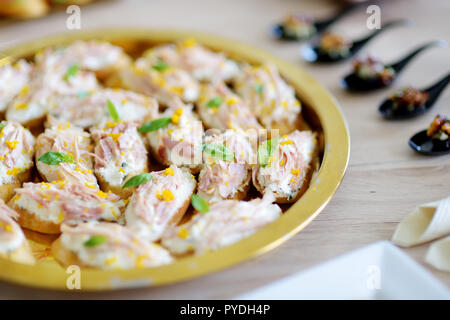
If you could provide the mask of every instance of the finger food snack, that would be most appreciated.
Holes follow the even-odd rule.
[[[271,193],[275,194],[276,202],[285,203],[291,203],[296,201],[304,192],[308,185],[314,170],[314,160],[318,151],[318,146],[315,134],[310,131],[295,131],[290,134],[280,137],[274,137],[262,143],[258,149],[258,154],[259,162],[253,169],[253,184],[262,194]]]
[[[281,134],[287,134],[298,128],[301,120],[301,105],[295,94],[294,89],[290,86],[282,79],[274,65],[268,64],[261,66],[246,66],[242,75],[235,83],[235,88],[240,95],[249,102],[250,108],[264,127],[268,129],[279,129]]]
[[[238,75],[240,71],[238,65],[235,61],[229,59],[222,53],[214,52],[197,43],[194,39],[189,38],[176,44],[169,44],[157,46],[146,51],[143,56],[146,60],[152,62],[153,66],[159,63],[164,63],[170,66],[182,69],[189,73],[193,77],[199,81],[215,82],[220,81],[229,81]]]
[[[201,91],[200,96],[197,102],[197,110],[206,128],[213,128],[221,130],[232,129],[239,129],[243,130],[252,129],[258,129],[262,127],[258,122],[254,114],[250,108],[249,103],[236,94],[223,83],[219,82],[211,85],[203,85]]]
[[[15,220],[18,216],[17,212],[8,207],[1,199],[0,202],[0,256],[18,262],[28,264],[33,264],[35,261],[27,240],[22,230]]]
[[[186,167],[193,173],[198,173],[201,167],[201,148],[203,131],[203,127],[197,116],[192,109],[192,105],[184,105],[179,99],[175,99],[169,108],[164,111],[156,118],[142,125],[137,131],[146,134],[153,157],[160,163],[167,166],[173,164],[182,167]]]
[[[61,228],[62,234],[52,245],[52,252],[54,256],[61,264],[66,266],[73,265],[89,268],[112,269],[122,269],[143,268],[167,264],[173,261],[172,257],[165,249],[158,245],[141,239],[134,234],[128,229],[120,225],[106,222],[86,222],[73,227],[69,225],[63,224]]]
[[[35,139],[32,134],[18,123],[10,121],[0,122],[0,199],[7,201],[11,198],[14,192],[14,189],[20,187],[23,182],[31,178],[31,171],[34,164],[33,162]]]
[[[23,187],[15,190],[16,194],[9,202],[9,206],[19,213],[18,223],[25,228],[43,233],[54,234],[60,233],[60,227],[63,222],[75,224],[85,221],[95,220],[116,221],[121,221],[121,211],[124,206],[124,202],[116,195],[110,192],[106,193],[98,189],[90,188],[78,183],[72,183],[65,181],[57,181],[49,183],[44,182],[38,183],[24,183]]]
[[[69,95],[59,96],[55,102],[56,106],[49,111],[50,116],[62,121],[67,121],[81,128],[100,127],[107,125],[107,122],[112,120],[108,107],[108,103],[112,104],[117,112],[120,119],[125,121],[132,120],[141,123],[156,117],[158,109],[158,103],[154,99],[130,91],[119,89],[103,89],[92,92],[86,91],[81,91],[76,95]]]
[[[250,164],[253,163],[254,152],[249,136],[244,133],[228,130],[221,134],[216,134],[205,137],[203,152],[204,156],[204,164],[199,176],[198,195],[210,203],[219,201],[225,199],[244,199],[250,186],[251,174],[251,169]]]
[[[273,203],[273,195],[269,194],[262,199],[256,199],[249,201],[227,200],[218,202],[210,206],[208,212],[196,214],[190,222],[173,229],[164,236],[162,243],[172,254],[179,255],[194,252],[198,254],[218,249],[236,242],[250,235],[262,227],[278,218],[281,214],[281,210],[279,206]]]
[[[9,58],[0,59],[0,112],[3,113],[8,105],[13,99],[18,94],[24,95],[26,93],[27,87],[25,86],[29,80],[32,66],[24,60],[20,60],[12,64]]]
[[[66,180],[82,184],[91,188],[97,188],[98,186],[96,178],[93,172],[92,152],[93,148],[90,134],[77,127],[74,126],[67,122],[54,121],[52,118],[49,122],[50,127],[45,129],[45,131],[37,137],[36,144],[36,166],[39,173],[44,180],[50,182],[58,180]]]
[[[177,224],[181,219],[189,206],[191,196],[196,186],[195,178],[186,170],[173,165],[163,170],[156,172],[151,172],[147,182],[138,186],[133,194],[125,211],[126,226],[136,234],[138,234],[143,238],[152,241],[157,241],[168,228]]]
[[[148,155],[142,138],[137,131],[137,123],[128,121],[123,121],[119,120],[116,122],[107,122],[106,126],[102,129],[93,129],[92,134],[95,145],[95,161],[94,170],[103,191],[111,191],[119,195],[123,198],[127,198],[132,194],[132,189],[128,188],[122,188],[123,184],[130,178],[141,173],[148,171]]]

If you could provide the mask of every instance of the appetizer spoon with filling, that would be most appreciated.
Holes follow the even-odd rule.
[[[329,63],[344,60],[353,56],[358,52],[370,41],[378,35],[392,27],[401,25],[408,24],[410,20],[405,20],[397,20],[387,23],[379,29],[376,30],[367,36],[361,39],[353,41],[345,38],[345,37],[337,33],[329,32],[324,33],[320,38],[317,45],[304,45],[301,49],[301,54],[304,59],[309,62],[324,62]]]
[[[344,8],[333,16],[321,21],[316,21],[311,17],[307,15],[300,15],[288,14],[283,21],[274,26],[272,32],[273,36],[277,39],[288,41],[299,41],[311,38],[314,35],[320,33],[345,16],[359,5],[349,5]]]
[[[410,138],[409,143],[410,147],[416,151],[422,154],[429,155],[441,155],[445,154],[450,153],[450,120],[443,116],[437,115],[434,119],[427,130],[420,131],[412,137]]]
[[[389,86],[394,81],[398,75],[409,62],[420,53],[425,50],[432,47],[446,47],[446,41],[432,41],[417,48],[398,61],[390,64],[385,64],[371,57],[356,61],[353,66],[353,71],[344,77],[342,81],[343,87],[350,91],[370,91]]]
[[[380,105],[379,110],[382,116],[388,119],[405,119],[420,116],[430,109],[434,105],[438,98],[450,81],[450,74],[448,74],[426,89],[419,90],[409,87],[404,88],[398,91]]]

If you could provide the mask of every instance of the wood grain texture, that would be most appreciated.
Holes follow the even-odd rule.
[[[307,12],[318,17],[325,17],[336,9],[336,1],[258,0],[196,0],[148,1],[128,0],[124,1],[101,1],[82,8],[82,29],[113,26],[137,26],[192,29],[209,32],[243,41],[260,47],[301,66],[323,83],[338,98],[348,122],[351,133],[352,144],[350,164],[345,178],[335,197],[319,216],[303,231],[279,248],[258,258],[226,270],[184,283],[157,288],[101,293],[59,293],[26,288],[0,282],[0,298],[121,298],[125,299],[228,298],[290,274],[307,268],[349,251],[377,241],[390,239],[397,224],[416,205],[450,196],[450,156],[432,158],[417,155],[407,146],[407,140],[413,133],[426,127],[437,111],[450,116],[450,89],[443,94],[433,111],[418,119],[395,123],[382,120],[377,113],[378,104],[393,88],[367,94],[348,94],[339,87],[340,79],[349,69],[349,62],[333,66],[313,66],[300,61],[298,44],[277,42],[268,37],[269,27],[287,12]],[[416,26],[392,29],[371,42],[365,51],[374,52],[388,63],[418,45],[431,39],[444,39],[450,42],[448,14],[450,10],[450,2],[446,0],[425,1],[415,0],[382,1],[382,20],[387,21],[394,18],[407,17],[416,20]],[[409,85],[424,87],[450,71],[449,49],[432,49],[419,56],[402,74],[394,87]],[[43,19],[18,23],[0,21],[0,47],[57,32],[65,32],[65,12],[56,12]],[[358,37],[368,32],[365,26],[366,11],[360,8],[335,27],[351,37]],[[450,286],[450,274],[436,271],[423,263],[428,244],[404,251],[422,264],[439,279]]]

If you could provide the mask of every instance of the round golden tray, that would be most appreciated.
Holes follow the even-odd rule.
[[[14,58],[29,57],[42,48],[69,43],[79,39],[84,40],[93,39],[109,41],[124,48],[126,52],[135,57],[148,47],[159,43],[179,41],[191,36],[200,43],[214,50],[222,51],[232,58],[256,64],[270,62],[277,66],[281,74],[294,88],[303,105],[303,116],[315,131],[319,132],[323,138],[320,167],[309,188],[299,200],[285,211],[282,217],[251,236],[235,244],[207,254],[182,258],[169,265],[151,268],[109,271],[86,269],[81,270],[81,290],[110,290],[129,287],[153,286],[178,282],[190,279],[228,267],[266,252],[278,246],[300,231],[318,215],[334,194],[343,178],[349,159],[350,143],[347,125],[335,99],[315,80],[300,68],[277,58],[259,49],[245,44],[208,34],[187,31],[134,29],[123,28],[63,34],[44,38],[29,42],[1,51],[0,58],[7,56]],[[0,279],[28,286],[56,289],[67,289],[67,281],[72,272],[63,268],[51,257],[48,245],[41,239],[36,239],[36,234],[27,234],[38,263],[33,266],[19,264],[0,258]]]

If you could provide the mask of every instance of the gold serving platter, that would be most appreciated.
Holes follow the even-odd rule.
[[[303,116],[312,128],[321,134],[321,147],[320,166],[305,194],[292,206],[283,208],[285,212],[282,217],[249,237],[235,244],[207,254],[182,258],[169,265],[142,269],[106,271],[102,270],[82,269],[80,274],[81,290],[110,290],[135,287],[155,286],[183,281],[207,274],[236,264],[266,252],[278,246],[300,231],[317,216],[330,200],[343,178],[349,160],[350,144],[348,128],[336,101],[323,86],[300,68],[257,48],[238,42],[209,34],[188,31],[121,28],[62,34],[32,41],[1,51],[0,58],[7,56],[14,58],[30,57],[37,51],[46,47],[71,43],[76,40],[86,40],[93,39],[109,41],[124,48],[131,56],[136,57],[147,48],[158,43],[175,42],[190,37],[213,50],[222,51],[235,60],[256,64],[271,62],[277,66],[282,76],[294,87],[303,107]],[[27,232],[35,256],[38,262],[33,266],[19,264],[0,258],[0,279],[28,286],[66,290],[71,271],[63,268],[51,257],[49,247],[50,239],[38,234]]]

